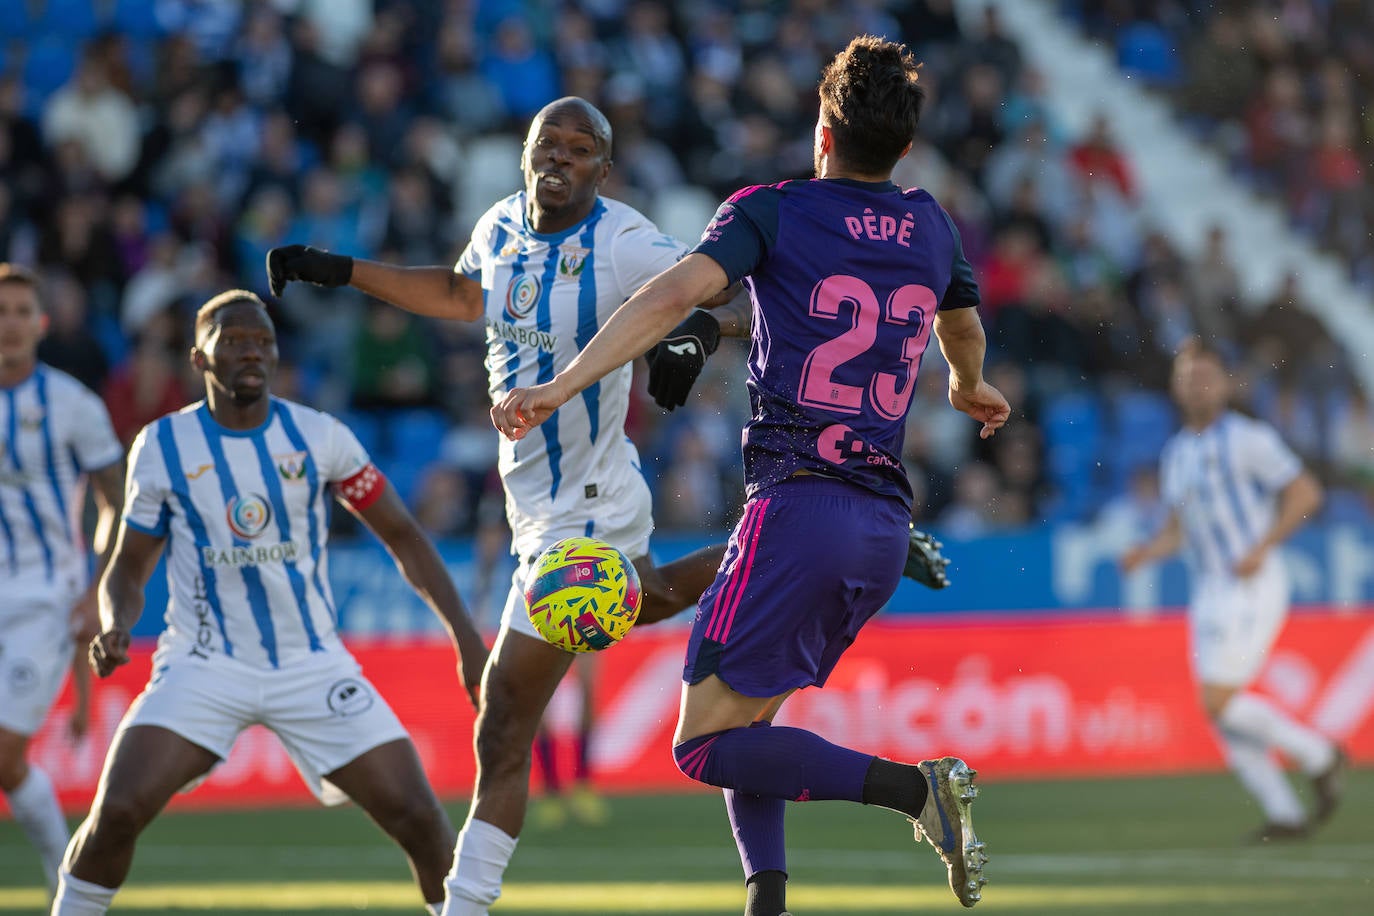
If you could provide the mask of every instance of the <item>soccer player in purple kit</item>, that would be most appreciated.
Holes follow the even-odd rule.
[[[714,583],[702,596],[688,649],[674,755],[683,773],[722,789],[747,878],[746,916],[780,916],[785,910],[785,801],[836,799],[888,807],[907,815],[947,865],[950,887],[964,907],[979,902],[985,856],[970,823],[974,772],[959,758],[943,757],[908,765],[839,747],[806,730],[768,725],[795,689],[822,685],[863,625],[892,596],[905,564],[912,492],[899,458],[905,422],[923,353],[933,330],[950,368],[950,404],[980,422],[984,439],[1004,425],[1011,411],[1004,397],[982,378],[985,336],[976,311],[978,291],[952,221],[928,193],[891,184],[891,169],[910,149],[923,99],[915,63],[905,46],[863,35],[838,54],[822,74],[815,144],[816,179],[741,190],[722,205],[694,252],[653,280],[621,307],[570,365],[544,385],[513,389],[491,410],[495,426],[517,440],[578,392],[654,344],[693,307],[736,280],[744,280],[754,309],[748,385],[753,409],[742,440],[748,499]]]

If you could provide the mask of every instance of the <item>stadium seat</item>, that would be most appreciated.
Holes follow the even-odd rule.
[[[26,106],[30,115],[40,116],[49,97],[68,81],[74,71],[76,63],[75,51],[70,41],[56,35],[43,35],[30,44],[23,71],[23,82],[27,91]]]
[[[475,223],[493,200],[518,190],[522,184],[520,171],[521,141],[508,135],[491,135],[473,139],[464,149],[464,164],[458,175],[457,198],[460,202],[459,223],[469,225]]]
[[[117,31],[131,38],[152,38],[161,35],[163,30],[156,17],[155,4],[146,0],[116,0],[110,15],[110,25]]]
[[[44,11],[39,23],[39,28],[43,33],[62,36],[70,40],[79,42],[95,34],[100,26],[93,0],[43,0]]]
[[[1155,86],[1172,86],[1178,84],[1180,77],[1180,66],[1173,39],[1164,29],[1152,23],[1136,22],[1121,31],[1117,39],[1117,54],[1119,67],[1126,73],[1140,77]]]
[[[350,429],[374,462],[381,466],[384,459],[380,420],[376,414],[370,412],[354,411],[347,411],[338,413],[338,419]]]
[[[1174,409],[1167,396],[1159,392],[1141,390],[1118,393],[1111,399],[1111,441],[1105,453],[1111,488],[1118,493],[1134,471],[1144,466],[1152,466],[1158,463],[1162,449],[1177,425]]]
[[[26,0],[0,0],[0,23],[3,23],[3,30],[0,34],[6,39],[21,39],[30,35],[34,29],[35,23]]]
[[[699,187],[685,185],[677,188],[664,188],[657,193],[651,213],[652,218],[660,230],[688,244],[694,244],[712,218],[719,201],[708,191]]]
[[[1096,507],[1102,496],[1102,482],[1098,459],[1105,446],[1105,428],[1102,405],[1096,395],[1081,393],[1061,395],[1048,403],[1045,413],[1046,468],[1059,497],[1052,509],[1055,520],[1080,520],[1086,518]]]

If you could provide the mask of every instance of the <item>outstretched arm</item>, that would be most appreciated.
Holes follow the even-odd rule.
[[[164,538],[133,529],[124,524],[120,528],[113,554],[99,585],[99,613],[101,632],[91,641],[89,655],[91,666],[99,677],[107,677],[118,667],[127,663],[131,630],[141,616],[144,605],[144,589],[163,549]]]
[[[478,708],[481,677],[487,660],[488,650],[466,609],[434,545],[388,483],[379,497],[362,509],[343,503],[383,542],[404,578],[444,623],[459,657],[458,674],[474,706]]]
[[[353,258],[302,245],[290,245],[271,249],[267,255],[266,266],[272,293],[280,298],[288,281],[303,281],[326,287],[352,286],[370,295],[418,315],[437,318],[472,321],[482,316],[482,295],[479,283],[449,268],[441,266],[404,267]]]
[[[491,411],[493,424],[510,439],[520,439],[534,426],[544,421],[560,406],[583,389],[654,345],[698,303],[705,301],[726,288],[728,284],[725,272],[714,259],[694,252],[650,281],[617,310],[578,356],[550,382],[527,389],[513,388]]]

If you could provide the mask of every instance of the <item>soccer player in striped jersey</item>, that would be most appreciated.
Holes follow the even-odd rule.
[[[0,262],[0,785],[15,819],[37,849],[50,891],[55,891],[59,864],[69,837],[49,774],[26,761],[28,745],[59,693],[68,670],[75,663],[79,705],[87,702],[89,680],[84,671],[84,646],[98,629],[94,583],[79,524],[86,480],[91,482],[98,513],[93,543],[99,572],[109,554],[122,496],[122,449],[102,401],[74,378],[37,361],[37,348],[46,326],[37,276],[20,266]],[[85,713],[80,709],[72,725],[79,724]]]
[[[383,541],[404,577],[446,624],[457,651],[459,676],[474,700],[487,653],[436,550],[350,431],[334,417],[270,395],[278,355],[274,327],[261,301],[251,292],[233,289],[210,300],[197,312],[191,361],[206,383],[206,399],[145,426],[131,448],[124,512],[116,547],[99,589],[101,632],[91,643],[91,664],[102,678],[129,660],[130,630],[143,612],[143,588],[165,548],[170,597],[149,683],[125,715],[111,744],[95,804],[70,844],[53,915],[103,914],[128,873],[137,836],[178,790],[195,784],[227,755],[240,731],[259,723],[278,734],[308,786],[328,805],[351,797],[405,850],[425,901],[437,912],[456,837],[403,726],[341,642],[328,578],[327,551],[329,502],[337,499]]]
[[[900,190],[890,179],[895,164],[910,150],[922,103],[916,65],[903,46],[865,35],[852,41],[823,71],[815,136],[816,179],[743,189],[723,203],[696,249],[629,299],[563,372],[532,388],[515,388],[491,410],[494,423],[518,448],[556,411],[654,343],[697,304],[742,279],[752,295],[754,314],[748,383],[753,411],[744,431],[743,454],[748,499],[716,579],[702,596],[688,649],[674,755],[686,776],[723,789],[746,876],[748,916],[779,916],[785,909],[784,811],[787,800],[839,799],[891,808],[908,816],[945,862],[952,891],[966,907],[979,901],[985,855],[971,828],[972,770],[954,756],[904,764],[836,746],[805,729],[766,727],[792,690],[823,685],[839,658],[896,589],[910,551],[908,530],[913,494],[900,459],[904,426],[923,353],[933,333],[951,367],[949,400],[992,436],[1011,412],[1005,398],[983,379],[984,333],[977,314],[978,290],[951,219],[925,190]]]
[[[1299,838],[1330,816],[1340,799],[1345,757],[1334,743],[1248,689],[1262,668],[1288,614],[1291,582],[1277,548],[1320,508],[1323,496],[1320,485],[1270,425],[1229,410],[1232,387],[1221,353],[1196,339],[1186,342],[1174,359],[1171,390],[1184,425],[1167,443],[1161,457],[1161,490],[1170,514],[1158,534],[1122,556],[1121,566],[1126,573],[1184,549],[1193,574],[1189,609],[1190,661],[1200,688],[1200,701],[1219,732],[1229,765],[1260,806],[1266,820],[1253,837],[1259,841]],[[1272,754],[1278,749],[1312,778],[1316,805],[1309,816]]]

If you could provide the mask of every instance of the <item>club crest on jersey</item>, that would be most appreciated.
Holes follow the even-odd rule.
[[[531,274],[522,274],[511,279],[506,296],[505,313],[511,320],[518,320],[527,317],[540,299],[541,285],[539,278]]]
[[[590,249],[574,247],[564,247],[559,260],[557,271],[559,278],[574,279],[580,276],[586,264],[586,260],[590,253]]]
[[[44,410],[40,407],[20,410],[18,421],[18,425],[23,429],[30,432],[40,430],[43,424],[45,416]]]
[[[280,455],[273,456],[278,471],[283,480],[290,482],[301,481],[305,476],[307,468],[307,454],[304,450]]]
[[[233,496],[227,504],[226,518],[230,528],[237,536],[247,539],[255,538],[262,534],[271,521],[271,506],[261,495],[250,493],[244,496]]]

